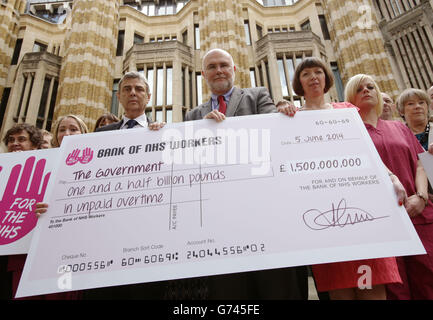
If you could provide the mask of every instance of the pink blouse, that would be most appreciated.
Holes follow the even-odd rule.
[[[418,154],[426,152],[409,128],[399,121],[384,121],[379,119],[376,128],[369,124],[365,125],[380,156],[383,162],[399,179],[405,188],[409,197],[417,192],[415,182],[418,158]],[[425,224],[433,222],[433,203],[429,201],[423,213],[411,219],[414,224]]]

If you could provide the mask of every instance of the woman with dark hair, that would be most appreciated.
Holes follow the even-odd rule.
[[[88,133],[87,125],[77,116],[71,114],[65,116],[59,117],[52,129],[53,133],[52,142],[53,147],[59,147],[65,136]],[[15,295],[22,272],[24,267],[26,255],[15,255],[8,258],[8,270],[12,276],[12,295]],[[77,291],[72,292],[68,292],[55,294],[42,295],[33,297],[25,298],[23,299],[50,300],[73,300],[81,298],[81,292]],[[39,215],[41,210],[45,211],[48,206],[46,203],[41,202],[36,204],[35,214]],[[43,138],[42,131],[38,129],[40,137],[40,142],[39,147],[43,144]]]
[[[303,107],[299,109],[292,105],[287,106],[287,102],[280,102],[276,105],[279,111],[293,117],[297,111],[333,109],[346,108],[354,106],[344,102],[342,103],[327,103],[325,100],[325,95],[334,84],[334,77],[328,66],[326,66],[319,58],[311,57],[302,61],[296,68],[292,85],[295,92],[298,96],[303,96],[305,100],[305,103]]]
[[[6,132],[6,134],[3,140],[9,152],[26,151],[39,149],[43,141],[43,136],[41,130],[32,125],[25,123],[19,123],[21,124],[16,124]]]
[[[39,149],[43,141],[43,137],[41,131],[34,126],[26,123],[19,123],[21,124],[16,124],[7,131],[3,141],[7,148],[8,152],[14,152],[29,151]],[[5,299],[10,299],[12,292],[12,273],[8,268],[8,261],[10,261],[12,257],[24,257],[19,255],[17,256],[0,256],[0,300]]]
[[[105,113],[98,118],[96,122],[94,131],[99,128],[112,123],[119,122],[120,120],[118,117],[111,113]]]

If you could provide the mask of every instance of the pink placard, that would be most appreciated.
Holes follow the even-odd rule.
[[[0,156],[0,193],[1,197],[0,204],[0,255],[27,253],[32,230],[36,227],[37,222],[37,217],[35,213],[36,203],[43,201],[46,189],[57,153],[56,149],[42,150],[2,154]]]

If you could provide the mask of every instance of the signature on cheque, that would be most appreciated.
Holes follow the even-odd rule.
[[[303,214],[303,219],[306,226],[313,230],[323,230],[335,227],[343,228],[349,225],[353,225],[370,222],[380,219],[388,218],[390,216],[375,217],[370,213],[362,209],[354,207],[348,207],[345,199],[342,199],[337,206],[333,203],[330,210],[323,212],[317,209],[310,209]]]

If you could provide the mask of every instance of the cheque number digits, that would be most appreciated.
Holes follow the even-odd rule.
[[[88,271],[100,270],[104,270],[110,267],[114,264],[114,260],[111,260],[107,261],[95,261],[79,263],[64,265],[60,266],[58,269],[58,273],[62,274],[63,273],[74,273]]]
[[[251,244],[249,245],[240,245],[228,246],[220,248],[205,249],[197,250],[191,250],[187,251],[187,259],[197,259],[216,256],[221,256],[240,255],[250,253],[260,253],[265,252],[265,244]]]
[[[363,163],[362,158],[344,158],[342,159],[315,160],[311,161],[291,162],[290,165],[290,170],[294,173],[314,171],[332,169],[358,168],[362,167]]]

